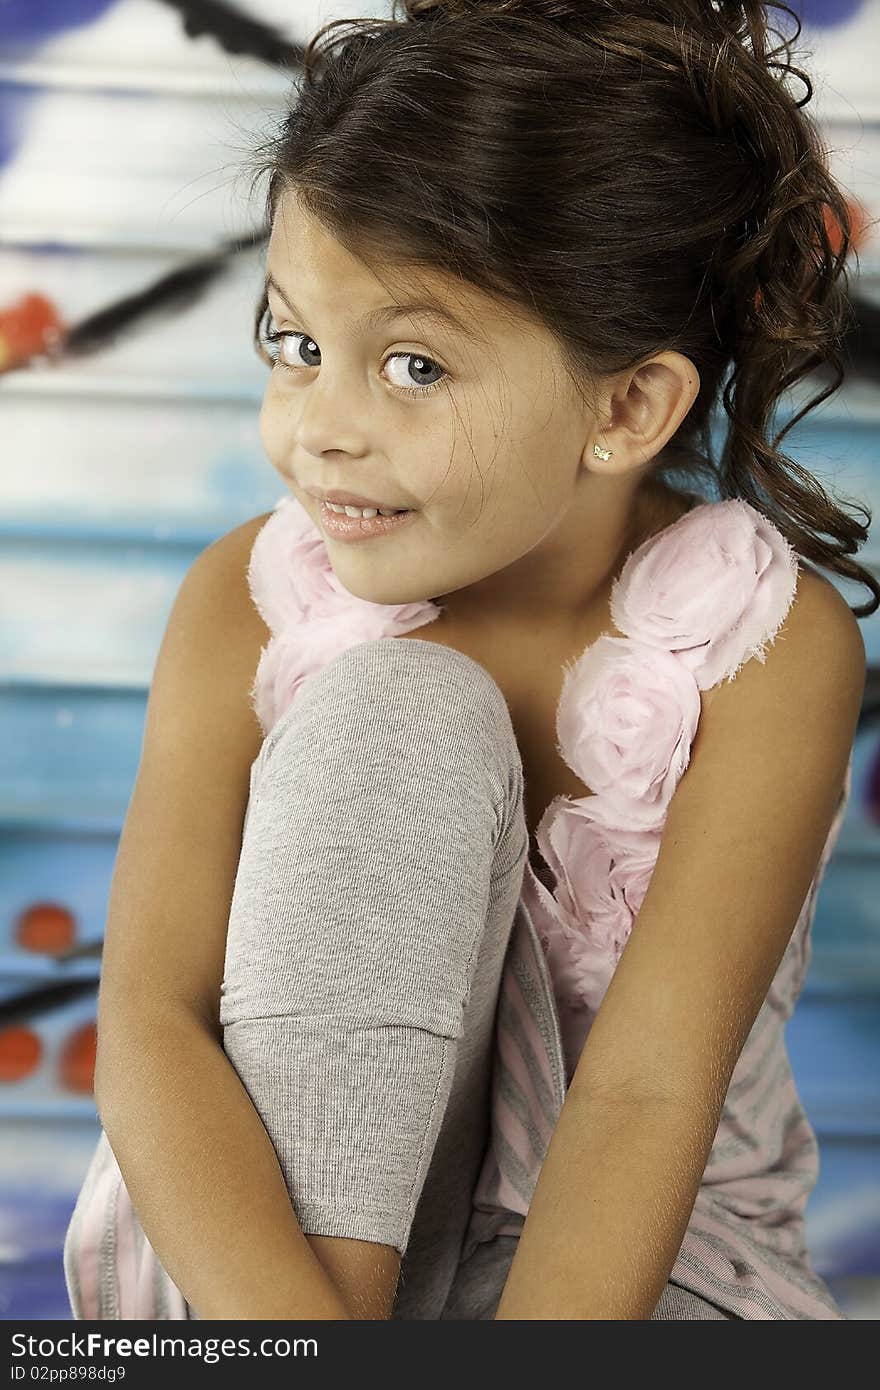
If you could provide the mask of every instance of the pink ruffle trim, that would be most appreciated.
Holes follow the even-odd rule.
[[[251,703],[266,735],[296,697],[303,681],[347,648],[360,642],[404,633],[438,618],[441,608],[430,602],[396,605],[377,604],[354,596],[335,577],[324,540],[304,508],[291,495],[281,498],[253,544],[247,577],[254,603],[273,635],[261,654],[251,691]]]

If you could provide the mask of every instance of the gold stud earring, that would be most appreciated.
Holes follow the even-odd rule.
[[[612,455],[613,451],[609,449],[602,449],[598,444],[594,443],[593,449],[594,451],[594,455],[606,462]]]

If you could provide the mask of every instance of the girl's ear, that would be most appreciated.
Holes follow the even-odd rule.
[[[619,473],[642,467],[661,451],[686,416],[700,391],[700,379],[692,360],[677,352],[664,351],[643,364],[615,378],[604,402],[604,412],[597,418],[609,420],[607,424],[598,427],[588,442],[583,458],[584,466],[594,472]],[[597,457],[593,447],[595,443],[603,452],[611,450],[608,459]]]

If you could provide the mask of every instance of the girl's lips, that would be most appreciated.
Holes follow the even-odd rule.
[[[326,503],[320,502],[321,525],[326,535],[331,538],[346,541],[362,541],[382,536],[409,524],[418,513],[412,509],[386,518],[380,514],[373,518],[351,517],[346,514],[334,512]]]

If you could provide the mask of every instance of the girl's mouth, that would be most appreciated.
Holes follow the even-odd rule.
[[[326,535],[334,539],[349,541],[365,540],[378,537],[398,529],[410,522],[418,513],[413,510],[400,511],[391,516],[377,515],[373,517],[353,516],[333,511],[326,503],[320,502],[321,525]]]

